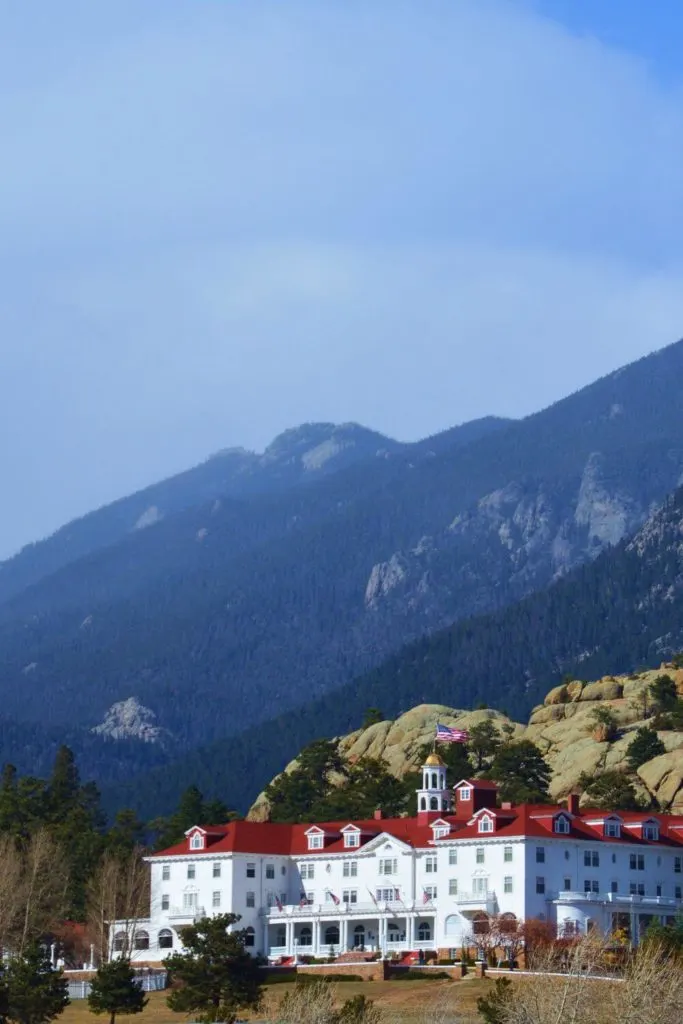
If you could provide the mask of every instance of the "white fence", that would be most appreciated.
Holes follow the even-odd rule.
[[[141,972],[136,974],[136,980],[144,992],[160,991],[167,987],[167,971],[158,971],[150,970],[143,973]],[[68,980],[68,995],[71,1000],[86,999],[90,993],[91,987],[91,980]]]

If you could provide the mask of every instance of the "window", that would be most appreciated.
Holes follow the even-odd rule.
[[[542,876],[536,876],[536,894],[545,894],[545,878]]]
[[[162,894],[161,899],[161,907],[162,911],[168,911],[170,904],[169,894]]]
[[[465,801],[469,801],[471,798],[471,788],[463,786],[458,791],[458,796],[459,800]]]
[[[243,939],[245,947],[253,947],[255,944],[255,932],[253,927],[247,927],[245,930]]]
[[[564,854],[565,858],[565,860],[569,860],[570,858],[570,851],[567,849]]]
[[[437,886],[433,885],[424,887],[423,893],[423,898],[425,903],[437,899]]]
[[[212,872],[213,878],[221,878],[221,862],[213,862],[213,868]]]
[[[661,898],[662,894],[662,885],[657,883],[656,888],[656,896]]]
[[[599,887],[599,881],[594,879],[595,880],[585,879],[584,882],[584,893],[591,893],[598,894],[600,890]]]
[[[360,846],[360,833],[354,831],[352,832],[348,832],[344,834],[344,846],[348,848],[352,848]]]
[[[676,856],[674,859],[674,873],[681,873],[682,869],[683,858],[680,856]]]
[[[134,946],[135,950],[149,950],[149,936],[148,931],[140,930],[135,933]]]
[[[393,888],[377,888],[375,892],[375,897],[378,902],[389,902],[398,901],[400,898],[400,890]]]
[[[256,864],[252,862],[248,862],[246,866],[246,878],[256,878]]]
[[[589,867],[599,867],[599,851],[584,851],[584,866]]]
[[[433,829],[434,837],[436,839],[442,838],[450,833],[450,826],[438,826]]]
[[[639,883],[631,882],[629,887],[630,895],[645,896],[645,887],[644,883],[640,882]]]
[[[418,928],[418,941],[423,942],[427,942],[431,941],[431,925],[427,922],[421,922]]]
[[[676,886],[675,889],[675,899],[680,900],[682,899],[682,891],[683,891],[681,886]]]
[[[428,873],[437,873],[437,857],[434,855],[430,855],[425,858],[425,871]]]
[[[620,836],[620,823],[613,820],[607,820],[604,825],[604,833],[606,837],[619,838]]]
[[[505,893],[510,895],[513,891],[513,876],[504,876],[504,884],[503,888]]]
[[[195,865],[191,864],[187,866],[187,878],[191,880],[195,879],[196,873]]]
[[[255,892],[251,891],[246,891],[246,907],[251,908],[255,908]]]
[[[212,894],[212,907],[217,908],[221,906],[221,891],[214,891]]]
[[[488,833],[494,831],[494,824],[492,819],[488,816],[484,816],[479,820],[478,827],[478,831],[481,833]]]
[[[324,938],[324,943],[326,946],[333,945],[338,945],[340,940],[340,930],[338,925],[330,925],[325,929]]]
[[[115,952],[121,952],[124,950],[126,941],[126,932],[116,932],[114,939],[114,945],[113,947]]]
[[[659,829],[657,824],[653,823],[643,824],[643,837],[645,840],[656,841],[659,839]]]
[[[450,896],[457,896],[458,892],[458,883],[457,879],[449,879],[449,887],[448,891]]]
[[[513,858],[513,848],[510,846],[504,846],[504,863],[508,863],[512,862]]]
[[[275,877],[275,868],[273,864],[266,864],[265,875],[266,879],[273,880]]]
[[[345,904],[356,904],[358,900],[358,895],[357,890],[353,889],[347,889],[342,891],[342,902]]]
[[[618,882],[613,880],[611,883],[611,891],[614,895],[618,893]]]
[[[476,863],[481,864],[485,863],[485,849],[479,846],[476,850]]]
[[[541,846],[542,847],[536,847],[536,863],[545,863],[545,848]]]
[[[555,832],[558,833],[568,834],[570,831],[570,824],[568,819],[563,816],[559,816],[555,821]]]
[[[163,865],[162,870],[162,881],[170,881],[170,865]]]
[[[457,865],[458,861],[457,856],[457,849],[451,848],[449,850],[449,866],[453,866]]]
[[[564,877],[563,882],[563,887],[564,891],[571,891],[571,878],[569,877]]]
[[[281,867],[281,875],[284,876],[285,876],[287,872],[287,868],[286,865],[283,864]]]
[[[191,836],[190,841],[190,849],[195,850],[203,849],[204,845],[204,840],[203,836],[198,833],[196,833]]]
[[[299,869],[302,880],[314,878],[314,864],[310,863],[299,864]]]
[[[169,949],[173,947],[173,935],[171,930],[167,929],[162,929],[158,934],[158,947],[160,948]]]
[[[197,906],[197,892],[184,892],[183,895],[183,908],[187,910],[191,910]]]
[[[643,854],[630,854],[630,858],[629,861],[631,870],[644,870],[645,866]]]
[[[357,877],[358,862],[356,861],[343,861],[343,877]]]
[[[381,858],[379,861],[379,873],[384,875],[397,874],[397,858]]]
[[[324,845],[324,835],[319,833],[315,833],[308,836],[308,849],[322,849]]]

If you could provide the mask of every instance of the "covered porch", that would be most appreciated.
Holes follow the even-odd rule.
[[[295,956],[336,957],[351,951],[378,953],[385,955],[404,951],[435,950],[435,913],[382,915],[340,913],[334,916],[298,918],[283,912],[270,915],[266,925],[266,948],[269,959]]]

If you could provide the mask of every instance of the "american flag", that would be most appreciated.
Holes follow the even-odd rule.
[[[431,893],[427,889],[423,889],[423,903],[426,904],[431,902],[433,898]]]
[[[283,910],[283,905],[281,900],[277,894],[275,894],[274,898],[275,904],[278,910],[278,911],[282,912]]]
[[[328,894],[335,905],[339,905],[340,901],[339,897],[329,890],[327,890]]]
[[[455,729],[442,724],[436,724],[436,741],[447,742],[458,742],[463,743],[469,741],[470,737],[467,731]]]

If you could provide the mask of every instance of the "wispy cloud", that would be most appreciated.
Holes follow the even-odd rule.
[[[683,111],[680,83],[662,84],[639,58],[574,35],[522,4],[493,0],[270,2],[188,4],[179,0],[109,3],[16,4],[0,0],[0,129],[8,144],[0,170],[0,266],[4,279],[0,321],[0,428],[16,437],[10,450],[0,452],[0,471],[15,499],[4,504],[0,551],[56,525],[61,520],[230,443],[263,444],[276,430],[308,418],[356,419],[403,437],[417,436],[485,412],[522,415],[632,358],[677,338],[683,322],[683,272],[679,258],[683,211]]]

